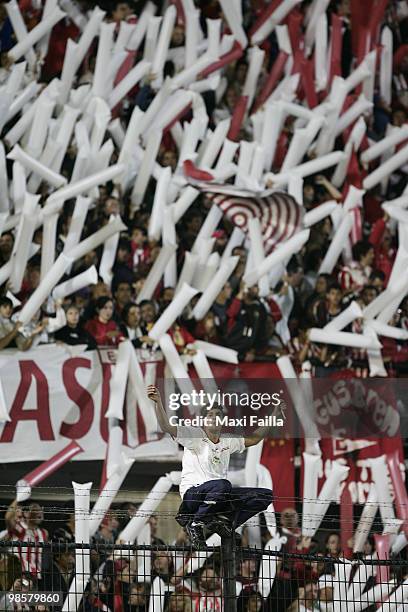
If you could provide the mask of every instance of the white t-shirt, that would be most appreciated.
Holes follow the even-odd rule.
[[[184,451],[182,463],[182,473],[180,487],[180,493],[182,497],[189,488],[194,486],[198,486],[210,480],[227,479],[229,463],[231,454],[237,452],[242,453],[245,449],[245,442],[243,437],[221,437],[218,443],[213,443],[202,429],[197,427],[178,426],[176,440],[184,447]]]

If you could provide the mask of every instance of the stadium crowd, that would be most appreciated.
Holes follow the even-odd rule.
[[[186,532],[181,528],[174,541],[164,541],[157,536],[160,521],[173,520],[168,517],[153,515],[149,518],[151,544],[163,548],[153,551],[112,549],[120,531],[137,511],[137,504],[125,503],[110,512],[104,519],[91,542],[90,559],[92,578],[86,589],[83,610],[90,612],[100,610],[141,612],[149,610],[149,604],[154,598],[154,609],[170,612],[186,612],[223,609],[222,594],[223,563],[221,550],[195,552],[190,546]],[[281,552],[288,553],[276,562],[273,557],[262,565],[262,549],[270,537],[264,525],[261,529],[263,543],[260,549],[249,548],[249,536],[247,526],[236,534],[237,558],[236,592],[239,612],[302,612],[312,610],[324,612],[333,611],[334,588],[343,574],[335,570],[336,560],[342,558],[339,532],[322,531],[313,540],[301,536],[298,512],[289,506],[279,514],[278,533],[285,538]],[[26,609],[7,604],[6,593],[32,592],[36,590],[68,593],[70,585],[80,578],[75,572],[75,549],[66,547],[74,542],[75,515],[67,509],[58,512],[45,510],[46,521],[51,533],[44,529],[44,509],[34,502],[24,509],[14,502],[6,512],[3,539],[37,542],[50,542],[51,546],[43,550],[34,546],[18,550],[4,547],[0,556],[0,586],[3,593],[0,603],[0,610]],[[355,588],[365,592],[375,585],[375,578],[367,565],[366,574],[357,578]],[[405,579],[406,568],[397,564],[390,567],[391,591]],[[374,541],[370,534],[360,558],[373,559]],[[306,552],[314,556],[311,560],[292,558],[290,553]],[[48,612],[46,604],[31,608],[39,612]],[[166,546],[184,547],[185,550],[166,550]],[[357,570],[356,565],[350,580]],[[364,585],[357,584],[363,579]]]
[[[407,184],[407,168],[403,167],[391,176],[386,186],[373,189],[365,195],[359,228],[353,240],[352,260],[345,264],[339,263],[332,275],[317,273],[333,234],[333,226],[329,217],[312,227],[310,240],[289,262],[286,272],[266,297],[259,297],[257,286],[246,287],[242,280],[249,255],[244,245],[234,249],[233,254],[239,256],[239,263],[215,301],[209,313],[199,322],[190,316],[199,294],[169,331],[178,350],[185,355],[194,354],[194,339],[202,339],[236,349],[241,361],[273,361],[283,354],[291,354],[297,363],[310,360],[317,375],[322,376],[333,369],[350,368],[357,376],[366,376],[369,370],[365,350],[310,343],[307,329],[326,325],[354,299],[364,307],[386,287],[398,245],[396,225],[381,208],[381,203],[401,195]],[[120,236],[110,287],[102,280],[55,305],[49,300],[25,328],[13,320],[13,303],[6,296],[8,284],[3,285],[0,305],[0,349],[16,347],[23,351],[42,343],[86,344],[90,349],[99,346],[116,346],[124,338],[130,338],[134,346],[155,351],[159,346],[147,336],[155,321],[174,297],[174,288],[159,284],[153,298],[136,305],[137,296],[159,252],[159,242],[148,238],[147,230],[156,182],[152,179],[144,202],[131,218],[128,193],[122,193],[112,182],[102,186],[87,217],[82,238],[109,222],[111,215],[120,215],[129,229]],[[372,113],[365,116],[370,141],[380,141],[389,126],[401,126],[407,122],[408,106],[406,84],[408,61],[405,44],[408,19],[402,2],[390,2],[383,19],[393,31],[395,75],[392,104],[388,107],[376,93]],[[222,97],[212,90],[203,94],[211,125],[230,115],[242,90],[248,65],[244,58],[224,70]],[[177,224],[177,259],[180,267],[185,252],[189,251],[211,205],[209,197],[202,193]],[[49,51],[41,70],[40,81],[46,83],[60,74],[67,39],[79,35],[75,24],[67,17],[55,27],[51,36]],[[328,200],[341,200],[343,196],[323,173],[307,178],[303,188],[304,207],[307,211]],[[406,374],[407,343],[382,337],[384,362],[392,376]],[[23,304],[40,283],[42,231],[39,227],[33,241],[41,248],[28,263],[21,291],[15,296]],[[135,88],[116,112],[125,128],[134,105],[146,110],[152,98],[150,76]],[[122,20],[134,21],[144,3],[125,2],[98,3],[107,13],[107,20],[118,23]],[[7,51],[14,43],[12,29],[2,2],[0,8],[0,45],[3,66],[7,66]],[[179,151],[168,131],[163,138],[159,154],[159,164],[176,169]],[[74,201],[66,201],[58,225],[57,254],[62,251],[72,217]],[[222,255],[233,227],[225,215],[214,233],[214,251]],[[350,1],[330,2],[329,12],[334,11],[342,17],[345,41],[350,35]],[[13,231],[5,231],[0,238],[0,267],[9,261],[16,236]],[[101,247],[75,263],[70,272],[71,277],[101,262]],[[274,163],[277,169],[293,133],[293,121],[289,118],[285,124]],[[266,49],[264,72],[273,64],[277,53],[276,37],[273,33],[262,46]],[[200,3],[203,26],[206,17],[223,17],[218,3],[212,0]],[[408,330],[408,299],[405,299],[390,324]],[[37,2],[20,2],[28,27],[32,27],[38,18]],[[359,186],[366,170],[355,157],[346,182]],[[262,2],[243,2],[245,24],[250,26]],[[354,64],[349,45],[343,44],[343,76],[347,77]],[[81,80],[91,80],[95,50],[94,46],[82,69]],[[76,154],[74,145],[68,149],[61,172],[70,175]],[[173,31],[171,48],[184,44],[183,27],[178,25]],[[241,137],[251,139],[251,121],[244,121]],[[363,331],[358,318],[349,329],[356,333]],[[76,2],[83,12],[91,7],[88,2]],[[308,7],[306,1],[295,9],[301,13]],[[165,69],[171,73],[177,68],[169,61]]]
[[[364,197],[360,225],[353,238],[352,260],[345,264],[340,261],[332,275],[317,273],[334,232],[330,217],[312,227],[310,240],[289,262],[285,273],[268,296],[260,297],[257,286],[247,287],[243,281],[248,255],[245,246],[236,247],[231,254],[239,256],[239,263],[207,314],[200,322],[190,316],[198,295],[169,331],[179,352],[187,359],[195,353],[194,340],[201,339],[237,350],[241,362],[274,362],[279,356],[289,354],[299,368],[304,361],[310,361],[317,376],[326,376],[339,369],[349,369],[357,376],[369,376],[366,350],[312,343],[307,336],[309,328],[325,326],[354,300],[366,307],[387,285],[399,241],[395,222],[384,213],[380,203],[400,196],[407,187],[408,169],[406,165],[392,175],[387,183],[369,191]],[[59,302],[48,300],[30,323],[23,327],[13,314],[19,307],[8,295],[7,283],[0,288],[0,349],[17,348],[24,352],[38,345],[54,342],[70,345],[86,344],[89,350],[101,346],[117,347],[122,338],[129,338],[135,347],[155,352],[159,347],[147,334],[174,296],[174,288],[159,284],[152,299],[136,303],[138,295],[160,249],[160,243],[147,237],[155,186],[152,179],[142,206],[132,215],[128,193],[122,193],[112,182],[102,186],[87,216],[82,239],[109,222],[112,215],[120,215],[129,229],[121,233],[110,286],[99,278],[97,283]],[[91,612],[98,610],[141,612],[148,609],[154,578],[162,578],[166,588],[164,612],[184,612],[222,609],[220,593],[223,570],[217,552],[198,570],[191,573],[181,553],[159,551],[148,558],[116,553],[114,559],[100,545],[113,544],[126,516],[138,511],[130,505],[106,516],[94,538],[91,561],[94,574],[84,598],[84,611]],[[279,612],[332,611],[334,564],[284,559],[278,566],[271,593],[264,599],[257,590],[261,556],[243,554],[239,561],[237,592],[240,612],[275,611]],[[0,561],[1,610],[27,608],[9,607],[4,596],[7,591],[58,590],[66,594],[75,573],[75,551],[58,549],[51,556],[33,548],[17,553],[1,548]],[[393,101],[388,106],[376,91],[372,113],[364,116],[369,141],[381,141],[389,126],[397,128],[407,123],[408,103],[408,12],[404,1],[393,0],[387,4],[384,20],[392,30],[394,45]],[[42,528],[43,512],[35,503],[26,512],[14,504],[7,513],[3,538],[61,544],[73,542],[73,516],[61,527],[59,522],[48,533]],[[207,91],[203,95],[211,127],[231,115],[242,91],[248,66],[244,58],[224,69],[221,92]],[[324,543],[302,539],[296,509],[289,508],[280,514],[280,533],[288,538],[283,550],[340,557],[340,535],[329,533]],[[67,40],[79,37],[78,27],[67,17],[54,27],[39,80],[46,84],[61,73]],[[176,225],[178,266],[192,246],[213,201],[202,193]],[[330,181],[331,173],[321,173],[306,179],[303,189],[303,205],[307,212],[329,200],[341,201],[344,196]],[[77,0],[74,4],[83,12],[97,5],[107,11],[106,21],[134,23],[145,3],[132,1],[92,2]],[[382,337],[384,365],[391,376],[407,376],[408,343]],[[356,67],[350,44],[350,0],[333,0],[328,9],[341,17],[343,28],[342,77]],[[152,74],[124,100],[116,114],[125,130],[135,104],[145,111],[153,98]],[[15,297],[23,305],[40,283],[42,228],[36,230],[33,241],[40,248],[28,263],[21,291]],[[4,3],[0,1],[0,84],[7,78],[9,65],[7,53],[15,41]],[[175,170],[178,162],[178,148],[168,131],[162,139],[158,162]],[[61,252],[71,223],[75,201],[66,201],[58,223],[57,254]],[[222,255],[234,227],[224,215],[213,235],[214,251]],[[9,262],[17,234],[7,230],[0,235],[0,268]],[[92,251],[72,266],[70,277],[79,274],[93,265],[99,267],[103,248]],[[19,4],[28,28],[34,27],[41,13],[40,2],[20,0]],[[295,127],[290,117],[285,124],[274,163],[279,170]],[[275,32],[261,45],[266,51],[263,79],[279,54]],[[199,0],[203,29],[207,18],[224,18],[217,0]],[[244,22],[249,29],[263,6],[262,0],[243,0]],[[81,69],[78,82],[92,82],[96,48],[95,44]],[[367,170],[354,156],[348,183],[359,187]],[[408,330],[408,296],[389,324]],[[157,517],[150,518],[152,544],[189,544],[183,530],[175,542],[162,542],[155,537]],[[77,151],[72,144],[64,160],[62,173],[70,177]],[[172,33],[172,49],[184,45],[184,28],[179,23]],[[242,126],[240,139],[251,140],[253,127],[248,118]],[[401,568],[390,568],[397,584],[405,578]],[[164,72],[172,75],[178,67],[168,60]],[[361,334],[361,321],[357,319],[348,329]],[[296,9],[302,19],[309,2],[302,2]],[[368,537],[365,555],[373,553],[373,541]],[[247,534],[243,531],[240,542],[245,547]],[[42,202],[47,198],[47,187],[43,185]],[[39,612],[48,610],[47,605],[34,607]],[[339,136],[339,149],[345,144]]]

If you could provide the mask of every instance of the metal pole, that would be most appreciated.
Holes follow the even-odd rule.
[[[223,537],[221,540],[222,562],[223,570],[223,592],[224,612],[237,612],[236,581],[236,551],[234,533],[229,537]]]

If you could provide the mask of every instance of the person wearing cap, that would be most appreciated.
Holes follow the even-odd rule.
[[[229,536],[237,527],[268,507],[272,502],[272,490],[264,488],[233,488],[231,482],[227,479],[230,456],[234,453],[241,453],[247,448],[260,442],[269,431],[269,427],[258,427],[251,436],[229,437],[222,435],[222,424],[220,420],[225,414],[219,405],[215,405],[210,409],[204,407],[202,412],[203,428],[171,424],[163,405],[159,390],[153,385],[149,385],[147,389],[148,397],[154,402],[157,419],[162,431],[169,434],[184,447],[180,493],[183,501],[176,519],[186,530],[193,546],[198,547],[204,545],[206,531],[218,533],[222,536]]]
[[[228,241],[228,238],[226,233],[224,229],[219,229],[215,231],[214,231],[211,238],[215,238],[214,251],[220,254],[222,254],[225,247]]]

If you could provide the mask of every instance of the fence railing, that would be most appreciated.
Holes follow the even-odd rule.
[[[375,556],[352,560],[308,554],[283,552],[272,549],[241,548],[235,539],[226,538],[218,545],[199,550],[184,546],[110,544],[101,540],[88,545],[71,542],[16,542],[0,541],[0,610],[31,610],[45,612],[53,610],[95,612],[101,610],[108,612],[203,612],[207,610],[218,612],[324,612],[360,612],[364,610],[387,612],[408,612],[408,560],[400,558],[380,560]]]

